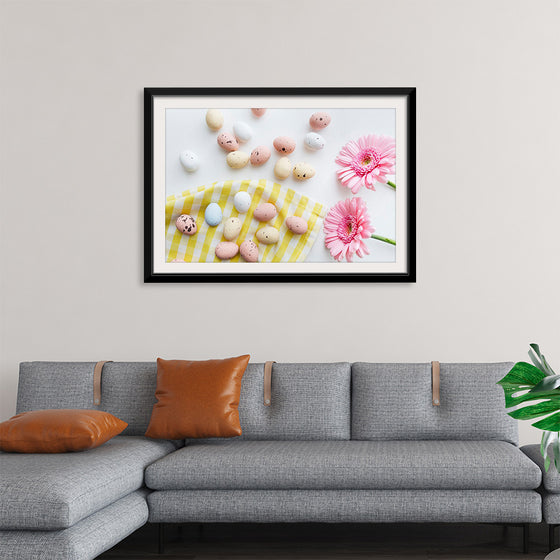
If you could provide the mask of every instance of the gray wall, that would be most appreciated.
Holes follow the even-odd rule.
[[[529,1],[368,0],[352,2],[240,0],[200,1],[140,0],[98,1],[1,0],[1,244],[0,421],[14,413],[18,362],[24,360],[154,359],[158,356],[200,359],[250,352],[255,360],[302,361],[366,360],[371,361],[494,361],[523,359],[529,342],[537,340],[560,370],[560,300],[559,296],[560,184],[559,37],[560,5],[557,0]],[[143,86],[416,86],[418,90],[418,282],[413,285],[324,284],[310,285],[143,285],[142,280]],[[522,441],[534,440],[538,435],[523,425]]]

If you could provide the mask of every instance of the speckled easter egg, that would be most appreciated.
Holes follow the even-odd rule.
[[[272,203],[266,202],[268,203],[262,203],[254,209],[253,217],[259,221],[264,222],[270,221],[272,219],[278,214],[277,209]]]
[[[234,206],[236,210],[240,213],[246,213],[249,209],[251,205],[252,200],[250,195],[245,191],[240,191],[235,194],[234,199]]]
[[[172,263],[185,263],[185,260],[183,259],[176,258],[170,261]]]
[[[229,217],[224,223],[223,235],[226,240],[230,241],[236,238],[239,234],[242,228],[242,224],[238,217]]]
[[[219,242],[215,249],[215,254],[219,259],[224,260],[230,259],[237,255],[239,248],[237,244],[229,241]]]
[[[239,144],[237,140],[233,134],[229,133],[221,133],[217,138],[218,144],[225,150],[229,152],[234,151],[239,149]]]
[[[286,225],[289,230],[296,234],[300,235],[306,233],[308,229],[308,224],[303,218],[295,216],[291,216],[286,219]]]
[[[256,236],[259,241],[264,244],[274,244],[278,242],[279,238],[279,233],[278,229],[277,229],[272,226],[266,226],[256,232]]]
[[[279,153],[284,154],[289,154],[293,152],[296,146],[296,142],[292,138],[285,136],[281,136],[274,139],[273,143],[274,147]]]
[[[262,165],[268,161],[271,156],[271,152],[269,148],[265,146],[258,146],[251,152],[250,161],[253,166],[258,166]]]
[[[314,112],[309,119],[309,123],[312,129],[317,130],[324,129],[329,125],[331,121],[331,117],[328,113],[324,112]]]
[[[210,204],[206,207],[205,214],[205,219],[206,223],[210,226],[217,226],[221,222],[222,218],[222,211],[219,205],[215,202]]]
[[[311,150],[315,151],[323,149],[326,143],[322,136],[314,132],[309,132],[305,137],[304,143],[307,148]]]
[[[199,157],[193,152],[189,150],[184,150],[180,155],[180,161],[185,170],[192,173],[198,170],[200,164],[199,161]]]
[[[283,157],[278,159],[274,167],[274,173],[277,178],[282,180],[288,178],[291,173],[292,173],[293,165],[287,157]]]
[[[254,116],[258,117],[262,117],[266,112],[267,109],[265,108],[251,108],[251,110]]]
[[[246,142],[250,140],[253,134],[251,127],[246,123],[241,121],[237,121],[239,122],[234,123],[233,128],[234,133],[239,142]]]
[[[249,154],[238,150],[231,152],[226,156],[227,164],[232,168],[236,169],[240,169],[246,166],[249,161]]]
[[[258,246],[252,240],[246,240],[241,243],[240,249],[240,253],[243,259],[248,262],[258,262]]]
[[[307,180],[311,178],[315,175],[315,169],[311,165],[304,162],[300,162],[295,165],[293,169],[293,174],[294,178],[298,180],[303,181]]]
[[[194,235],[197,231],[197,226],[196,222],[193,217],[187,214],[182,214],[177,218],[176,222],[176,226],[179,231],[184,234],[190,235]]]
[[[220,129],[223,125],[224,121],[224,117],[221,111],[217,109],[209,109],[206,114],[206,122],[208,127],[212,130],[216,131]]]

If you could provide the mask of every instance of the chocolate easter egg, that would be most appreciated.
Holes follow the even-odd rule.
[[[190,215],[186,214],[182,214],[177,218],[176,222],[176,226],[179,231],[184,234],[190,235],[194,235],[197,231],[197,225],[195,220]]]
[[[251,152],[250,161],[253,166],[258,166],[262,165],[268,161],[271,156],[271,150],[266,146],[258,146]]]
[[[329,125],[331,121],[331,117],[328,113],[324,112],[316,112],[311,115],[309,121],[310,127],[315,130],[320,130],[325,128]]]
[[[315,175],[315,169],[311,165],[304,162],[296,164],[293,169],[293,174],[294,178],[298,180],[303,181],[307,180],[311,178]]]
[[[210,203],[205,210],[205,220],[209,226],[217,226],[221,222],[222,218],[222,211],[220,207],[217,203]]]
[[[290,160],[286,157],[281,157],[283,158],[279,158],[274,167],[274,173],[277,178],[282,180],[287,178],[292,173],[293,165]]]
[[[229,217],[224,223],[223,235],[226,240],[230,241],[236,238],[239,234],[242,228],[242,224],[238,217]]]
[[[224,260],[230,259],[237,255],[239,248],[237,244],[229,241],[219,242],[215,249],[215,254],[219,259]]]
[[[234,199],[234,206],[239,213],[246,213],[249,209],[251,205],[252,200],[250,195],[245,191],[240,191],[235,194]]]
[[[295,140],[287,136],[281,136],[274,139],[273,143],[274,147],[279,153],[284,154],[290,154],[295,150],[296,144]]]
[[[302,217],[291,216],[286,219],[286,225],[289,230],[296,234],[300,235],[306,233],[308,229],[308,224]]]
[[[248,262],[258,262],[258,246],[252,240],[246,240],[241,243],[240,249],[240,253],[243,259]]]
[[[221,111],[217,109],[209,109],[206,114],[206,122],[208,127],[212,130],[216,131],[220,129],[223,125],[224,121],[224,117]]]
[[[217,141],[220,146],[221,147],[228,152],[231,152],[239,149],[239,145],[238,141],[233,134],[229,133],[222,133],[217,137]]]
[[[270,221],[272,219],[278,214],[277,209],[272,203],[266,202],[268,203],[262,203],[254,209],[253,217],[259,221],[264,222]]]
[[[228,165],[232,168],[236,169],[240,169],[246,166],[249,161],[249,154],[238,150],[229,153],[226,157],[226,161]]]
[[[193,152],[189,150],[184,150],[180,155],[180,161],[185,170],[191,173],[196,171],[199,167],[199,159],[197,155]]]
[[[239,142],[246,142],[250,140],[253,134],[251,127],[246,123],[241,121],[237,121],[239,122],[234,123],[233,128],[234,133]]]
[[[256,232],[256,236],[259,241],[264,244],[274,244],[278,242],[279,238],[279,230],[272,226],[266,226]]]
[[[314,132],[309,132],[305,137],[304,142],[306,147],[311,150],[315,151],[323,149],[326,143],[322,136]]]

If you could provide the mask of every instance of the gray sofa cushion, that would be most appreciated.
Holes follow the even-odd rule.
[[[88,362],[24,362],[20,364],[17,399],[17,413],[40,409],[83,408],[93,408],[93,377],[94,363]]]
[[[355,363],[352,367],[352,439],[365,440],[423,440],[435,439],[500,440],[518,444],[517,421],[505,414],[503,389],[495,383],[512,368],[512,363],[476,364],[441,364],[441,406],[432,406],[431,364],[383,364]]]
[[[543,486],[546,491],[553,494],[560,494],[560,474],[552,463],[547,473],[544,467],[544,459],[540,452],[540,444],[532,444],[521,447],[521,449],[534,463],[538,465],[542,472],[542,476]]]
[[[8,560],[91,560],[118,543],[148,521],[148,509],[145,490],[138,490],[112,503],[69,528],[55,531],[0,531],[0,558]]]
[[[272,404],[268,407],[263,405],[263,378],[264,364],[249,364],[243,378],[239,408],[240,420],[243,433],[240,439],[263,440],[341,440],[350,438],[350,397],[351,369],[349,363],[326,363],[320,364],[303,363],[299,364],[274,364],[272,372]]]
[[[543,505],[543,518],[546,523],[551,524],[560,524],[560,494],[553,494],[545,492],[542,497]]]
[[[146,486],[159,490],[188,489],[447,489],[533,489],[539,487],[541,480],[541,470],[517,448],[507,442],[489,441],[308,441],[239,441],[191,444],[153,463],[146,469]]]
[[[143,487],[144,470],[147,465],[176,449],[174,443],[138,437],[118,436],[98,448],[76,453],[50,454],[32,454],[0,453],[0,529],[22,529],[51,530],[67,528],[89,515],[137,489]]]
[[[153,405],[156,401],[155,396],[157,369],[156,362],[116,362],[104,364],[101,388],[101,406],[93,405],[93,374],[95,362],[25,362],[20,364],[17,407],[17,413],[39,409],[76,408],[97,409],[109,412],[128,423],[128,427],[123,431],[123,435],[137,436],[144,435],[149,422]]]
[[[371,523],[394,522],[455,522],[494,523],[539,523],[541,519],[541,497],[537,492],[529,490],[287,490],[185,490],[181,491],[155,491],[148,496],[150,522],[258,522],[362,522]]]

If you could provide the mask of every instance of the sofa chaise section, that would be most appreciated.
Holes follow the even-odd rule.
[[[177,448],[172,442],[147,439],[143,437],[117,436],[100,447],[77,453],[37,454],[0,453],[0,530],[55,530],[67,528],[134,491],[144,487],[144,468]]]
[[[0,531],[0,558],[14,560],[92,560],[124,539],[146,523],[148,519],[148,507],[146,501],[147,490],[143,489],[135,491],[99,510],[68,528],[52,531],[30,530],[14,530]]]
[[[97,448],[75,453],[51,454],[32,454],[0,453],[0,557],[21,560],[51,559],[64,560],[90,560],[116,544],[146,523],[148,517],[147,494],[144,484],[144,471],[149,464],[177,449],[183,442],[155,440],[144,437],[155,399],[156,364],[119,362],[105,364],[101,388],[101,403],[95,406],[93,396],[93,382],[94,362],[23,362],[20,367],[16,413],[33,410],[67,408],[104,410],[129,423],[123,433]]]

